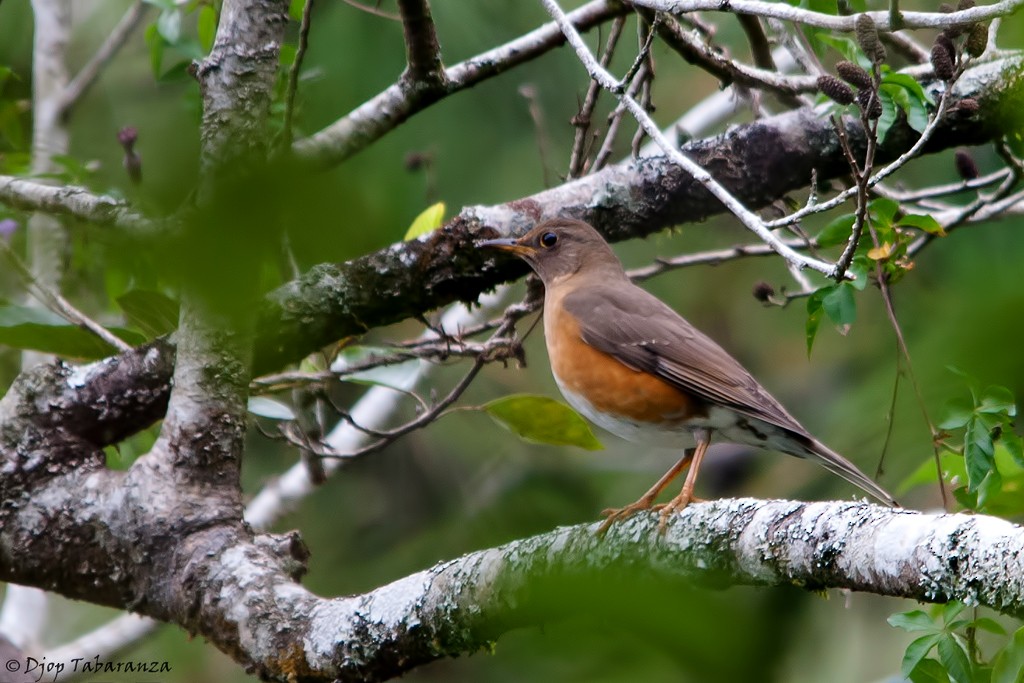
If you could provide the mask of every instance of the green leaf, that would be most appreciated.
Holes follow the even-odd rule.
[[[883,83],[901,87],[906,90],[911,99],[930,104],[935,102],[918,81],[909,75],[886,70],[882,78]]]
[[[866,57],[853,39],[844,37],[836,36],[824,31],[814,33],[814,39],[837,50],[844,58],[852,62],[856,63],[863,68],[870,71],[872,64]]]
[[[253,396],[248,399],[248,411],[253,414],[272,419],[279,420],[292,420],[296,419],[296,415],[290,406],[282,402],[268,397],[260,396]]]
[[[849,326],[856,320],[856,304],[854,294],[854,287],[849,283],[843,282],[833,288],[822,300],[822,307],[832,322],[841,327]]]
[[[291,0],[289,4],[289,17],[293,20],[298,22],[301,21],[306,0]]]
[[[883,88],[879,90],[878,95],[883,108],[882,113],[878,120],[877,130],[877,134],[880,141],[884,141],[887,136],[889,131],[898,118],[898,106],[894,101],[892,95],[889,90]]]
[[[999,635],[1006,635],[1006,631],[1003,626],[992,618],[982,617],[972,621],[970,625],[976,629]]]
[[[601,450],[603,446],[594,435],[585,420],[567,405],[544,396],[519,394],[500,398],[483,405],[482,408],[496,421],[523,439],[530,442],[557,445],[569,445],[591,450]]]
[[[949,678],[944,667],[937,661],[933,659],[922,659],[909,675],[909,678],[912,683],[949,683]]]
[[[158,17],[156,23],[157,30],[167,43],[173,45],[177,43],[181,36],[181,13],[176,9],[164,10]]]
[[[1024,683],[1024,626],[1015,632],[1010,640],[994,658],[991,679],[991,683]]]
[[[1002,491],[1003,485],[1002,475],[994,465],[977,487],[977,501],[976,505],[978,509],[987,508],[992,501],[997,499]]]
[[[933,620],[930,615],[922,610],[912,610],[907,612],[894,614],[887,618],[889,625],[909,632],[924,631],[937,632],[940,630]]]
[[[0,306],[0,344],[13,348],[33,350],[68,358],[89,359],[102,358],[116,353],[116,349],[83,328],[71,324],[59,316],[47,310],[15,305]],[[136,333],[119,328],[106,328],[111,332],[133,346],[142,343],[146,340]]]
[[[965,651],[951,634],[944,634],[937,643],[937,648],[939,656],[939,660],[943,665],[954,683],[972,683],[972,666]]]
[[[910,643],[905,652],[901,665],[901,672],[904,677],[909,677],[910,674],[929,653],[934,646],[945,636],[941,633],[932,633],[918,638]]]
[[[954,621],[965,609],[966,605],[962,602],[953,600],[946,603],[938,607],[943,621],[946,626],[946,631],[953,630],[959,627],[952,625]]]
[[[854,214],[846,214],[835,219],[823,228],[817,237],[818,245],[824,248],[844,244],[849,240],[855,220]]]
[[[416,217],[404,236],[404,241],[409,241],[431,232],[440,227],[443,221],[445,210],[445,206],[444,202],[439,202],[424,210]]]
[[[217,26],[217,11],[210,5],[205,5],[200,8],[197,20],[197,32],[200,45],[205,53],[209,53],[213,46],[215,38]]]
[[[945,430],[962,428],[971,420],[974,414],[974,404],[965,398],[955,398],[948,401],[944,409],[943,418],[938,427]]]
[[[896,494],[900,495],[918,486],[933,484],[938,480],[938,474],[934,458],[930,456],[922,460],[921,464],[896,487]],[[940,465],[945,477],[949,479],[959,477],[961,481],[965,479],[964,458],[957,453],[946,451],[940,454]]]
[[[128,322],[139,329],[150,339],[162,336],[171,332],[177,328],[179,316],[179,306],[176,301],[159,292],[146,290],[132,290],[115,299],[123,311]]]
[[[1016,407],[1014,395],[1009,389],[1001,386],[989,386],[984,392],[981,398],[978,408],[978,412],[994,414],[997,413],[1005,413],[1008,417],[1012,417],[1016,415]]]
[[[158,30],[156,22],[147,26],[144,35],[145,42],[149,49],[151,68],[154,77],[159,77],[161,70],[165,41]]]
[[[966,428],[964,451],[964,455],[968,481],[968,487],[971,492],[977,491],[981,483],[994,467],[994,445],[989,431],[981,420],[972,417]]]
[[[887,227],[891,226],[896,215],[899,210],[899,203],[892,200],[884,198],[877,198],[868,203],[868,209],[873,219],[875,227]]]
[[[1021,437],[1015,433],[1005,430],[1000,438],[1000,442],[1011,457],[1012,461],[1018,466],[1024,468],[1024,444]]]
[[[899,225],[903,227],[909,227],[918,229],[930,234],[934,234],[940,236],[946,236],[944,228],[932,216],[925,214],[910,214],[902,217],[899,221]]]
[[[814,341],[824,313],[822,303],[825,296],[833,290],[835,286],[824,287],[816,291],[808,297],[807,305],[806,338],[808,356],[810,356]]]

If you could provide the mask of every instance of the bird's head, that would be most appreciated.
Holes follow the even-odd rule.
[[[493,248],[512,253],[525,260],[548,286],[570,276],[600,272],[610,277],[623,273],[621,263],[603,237],[590,225],[582,221],[565,218],[557,218],[544,221],[519,238],[505,238],[483,241],[476,245],[482,248]]]

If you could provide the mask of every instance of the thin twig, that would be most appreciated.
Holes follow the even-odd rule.
[[[62,117],[67,117],[73,108],[96,81],[104,68],[125,44],[146,15],[149,5],[141,0],[138,0],[132,4],[109,34],[103,43],[66,86],[61,96],[58,109]]]
[[[621,85],[606,70],[601,67],[555,0],[542,0],[542,3],[555,20],[591,76],[609,91],[614,92],[620,101],[672,161],[678,165],[722,202],[744,225],[761,239],[772,246],[782,257],[800,267],[808,267],[826,274],[834,272],[831,264],[799,254],[788,247],[765,226],[764,222],[734,197],[701,166],[684,155],[669,142],[637,101],[627,94],[621,93]]]
[[[131,346],[105,329],[102,325],[94,321],[75,307],[57,292],[47,287],[38,280],[20,258],[4,240],[0,240],[0,250],[12,265],[30,293],[46,307],[69,322],[91,333],[120,352],[131,350]]]
[[[359,10],[379,17],[398,22],[401,21],[401,16],[381,10],[378,8],[365,5],[354,0],[342,0],[346,4]]]
[[[601,89],[595,81],[590,80],[586,94],[578,112],[571,121],[576,130],[568,168],[567,177],[571,179],[580,177],[586,170],[588,132]],[[614,55],[615,48],[621,35],[625,22],[625,17],[617,17],[612,23],[600,61],[606,69]]]
[[[300,72],[309,44],[310,20],[314,0],[305,0],[302,15],[297,48],[293,62],[289,71],[286,90],[284,116],[282,137],[285,148],[290,148],[293,138],[293,126],[294,106]]]

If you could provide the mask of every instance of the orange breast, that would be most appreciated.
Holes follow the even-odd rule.
[[[544,322],[547,347],[553,373],[563,387],[585,398],[595,409],[619,418],[668,426],[686,419],[702,411],[690,397],[669,384],[649,374],[635,370],[585,343],[581,337],[579,323],[559,305],[559,297],[552,297],[550,292],[545,304]]]

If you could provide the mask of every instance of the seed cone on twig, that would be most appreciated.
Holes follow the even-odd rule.
[[[964,98],[955,104],[951,110],[968,114],[976,113],[979,110],[980,106],[977,100],[973,98]]]
[[[878,36],[877,26],[871,16],[866,14],[860,14],[855,21],[855,33],[857,42],[867,57],[877,64],[883,62],[886,57],[886,52],[884,47],[881,43]]]
[[[988,28],[985,24],[977,23],[971,25],[968,29],[967,38],[965,42],[965,50],[973,57],[980,57],[984,52],[987,46],[988,38]]]
[[[966,181],[978,178],[980,174],[978,167],[970,154],[965,150],[956,150],[954,160],[957,171],[961,178]]]
[[[952,80],[955,71],[952,56],[944,44],[940,41],[936,41],[931,48],[930,59],[932,65],[936,76],[943,81],[948,81]]]
[[[846,60],[835,63],[835,67],[838,74],[843,80],[859,89],[872,89],[872,84],[871,78],[867,71],[862,68],[858,65]]]
[[[817,86],[819,90],[831,99],[842,105],[847,105],[852,104],[855,98],[854,92],[848,85],[837,78],[827,74],[823,74],[817,77]]]
[[[877,119],[883,114],[883,107],[877,94],[870,90],[862,90],[857,93],[856,99],[859,106],[866,114],[869,119]]]

